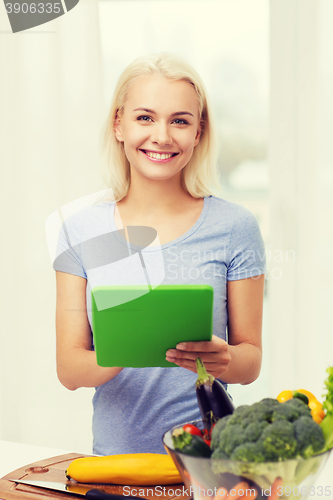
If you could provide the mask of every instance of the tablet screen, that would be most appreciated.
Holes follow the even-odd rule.
[[[211,340],[213,324],[213,288],[208,285],[160,285],[147,292],[146,286],[105,286],[95,287],[92,291],[92,318],[94,343],[98,365],[106,367],[177,367],[177,365],[166,361],[166,351],[182,341],[192,341]],[[116,305],[112,307],[98,310],[96,304],[106,301]]]

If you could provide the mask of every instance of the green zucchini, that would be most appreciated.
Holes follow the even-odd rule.
[[[172,438],[174,449],[179,451],[188,455],[202,457],[211,457],[211,449],[200,436],[194,435],[185,432],[183,428],[176,428],[172,433]]]

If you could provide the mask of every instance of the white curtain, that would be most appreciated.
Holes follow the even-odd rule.
[[[271,394],[276,396],[280,390],[306,388],[320,397],[323,393],[326,367],[333,365],[333,322],[332,318],[333,288],[333,223],[333,149],[332,132],[333,110],[333,33],[332,29],[333,5],[332,0],[271,0],[271,87],[270,154],[271,250],[269,281],[271,356]]]
[[[0,400],[1,406],[0,439],[91,453],[91,398],[94,389],[81,389],[73,393],[63,388],[57,380],[55,366],[55,278],[47,248],[45,233],[45,220],[55,210],[66,203],[104,188],[99,171],[99,135],[104,120],[102,69],[97,0],[81,0],[75,8],[60,18],[31,30],[13,35],[2,8],[0,29],[0,83],[1,115],[0,119],[1,205],[1,260],[2,264],[1,309]]]

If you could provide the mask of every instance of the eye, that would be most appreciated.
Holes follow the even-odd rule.
[[[173,121],[177,124],[184,125],[182,124],[187,124],[189,123],[185,120],[180,118],[178,118]]]
[[[136,118],[138,119],[136,120],[141,121],[152,121],[151,117],[150,117],[146,115],[142,115]]]

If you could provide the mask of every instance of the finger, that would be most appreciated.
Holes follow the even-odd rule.
[[[224,349],[228,348],[228,343],[224,340],[214,335],[213,335],[211,341],[205,341],[185,342],[181,342],[176,346],[177,350],[197,352],[219,352]]]
[[[202,359],[204,363],[206,369],[208,373],[212,375],[216,378],[219,378],[224,371],[228,369],[229,363],[229,359],[218,359],[220,358],[212,359],[214,357],[211,355],[205,359],[205,354]],[[169,355],[166,356],[167,361],[174,363],[181,367],[187,368],[197,374],[196,362],[196,358],[185,357],[189,353],[178,353],[178,357]]]
[[[197,373],[196,366],[194,362],[193,361],[185,360],[176,360],[175,363],[176,364],[180,367],[187,369],[195,373]],[[219,366],[218,368],[216,364],[210,364],[212,365],[206,367],[207,372],[214,376],[214,378],[218,378],[221,374],[221,369]]]
[[[203,353],[199,352],[199,353],[184,351],[180,351],[171,349],[166,352],[166,358],[168,361],[181,360],[186,360],[195,362],[199,356],[205,364],[207,363],[211,364],[216,363],[223,361],[223,359],[219,353]]]
[[[196,366],[194,362],[193,361],[185,360],[176,360],[173,362],[179,366],[179,367],[187,369],[193,372],[193,373],[197,373]]]
[[[216,352],[218,351],[218,347],[214,342],[210,341],[199,341],[197,342],[182,342],[178,344],[177,343],[176,349],[178,350],[185,351],[200,352],[198,353],[205,352]]]

